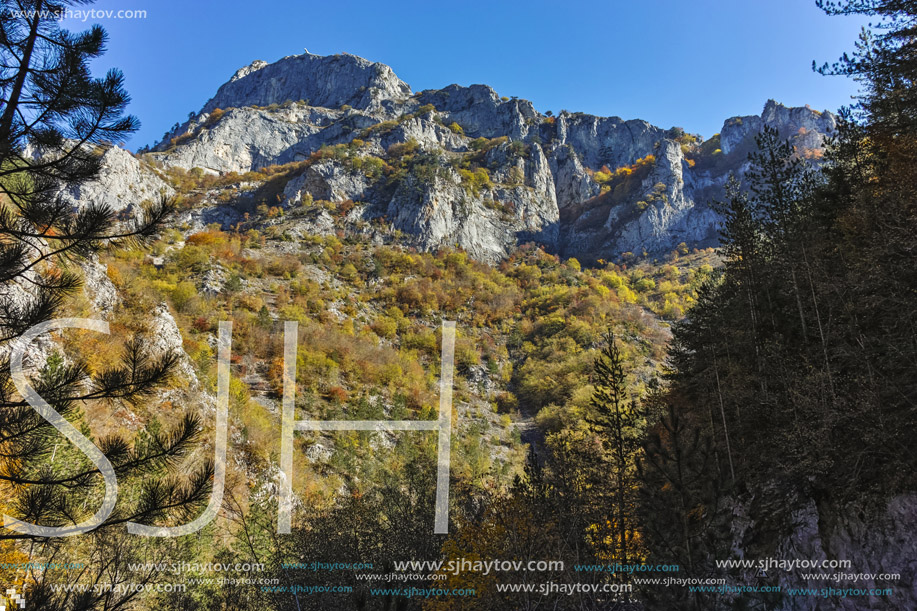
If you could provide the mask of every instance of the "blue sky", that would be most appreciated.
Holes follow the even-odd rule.
[[[833,110],[849,102],[855,84],[840,77],[823,77],[811,71],[812,60],[831,61],[852,48],[864,19],[825,16],[811,0],[630,0],[543,2],[538,1],[386,2],[361,0],[244,2],[236,0],[99,0],[92,8],[103,10],[147,10],[146,19],[95,19],[110,32],[109,52],[93,65],[98,72],[113,66],[123,69],[133,101],[130,110],[144,125],[127,145],[132,149],[157,141],[168,127],[200,108],[237,68],[256,59],[271,61],[308,49],[319,54],[347,52],[387,64],[416,91],[452,84],[486,83],[502,94],[530,99],[541,112],[565,110],[643,119],[663,127],[679,126],[709,138],[729,116],[759,113],[768,97],[784,103]],[[83,29],[87,24],[68,19],[69,29]]]

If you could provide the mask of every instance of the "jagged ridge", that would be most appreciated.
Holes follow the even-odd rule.
[[[719,194],[730,171],[741,175],[755,134],[765,125],[776,127],[808,156],[818,157],[825,135],[835,131],[835,116],[806,108],[788,108],[769,100],[761,116],[728,118],[721,133],[704,143],[678,129],[662,129],[644,121],[562,112],[555,118],[537,112],[528,100],[501,97],[488,85],[453,86],[413,94],[389,67],[351,55],[319,56],[306,53],[268,64],[259,61],[239,70],[193,118],[172,132],[154,150],[153,157],[164,166],[199,167],[215,173],[241,172],[304,160],[323,147],[363,140],[359,154],[392,163],[392,146],[416,141],[421,153],[434,154],[442,169],[423,179],[409,173],[395,181],[378,176],[369,179],[339,160],[323,160],[320,167],[310,167],[300,189],[286,190],[289,201],[300,201],[305,189],[316,198],[330,197],[361,202],[360,213],[366,219],[384,217],[391,227],[411,235],[422,249],[456,244],[480,259],[496,261],[523,241],[534,240],[554,252],[587,260],[616,258],[627,252],[664,252],[683,242],[691,246],[715,243],[717,218],[706,202]],[[467,171],[485,170],[490,179],[482,188],[469,189]],[[479,139],[506,139],[492,146]]]

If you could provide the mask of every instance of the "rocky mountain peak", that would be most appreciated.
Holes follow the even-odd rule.
[[[824,146],[824,136],[832,133],[836,130],[837,122],[835,115],[827,111],[818,111],[807,107],[788,107],[771,99],[766,102],[762,115],[741,116],[733,117],[725,121],[721,134],[721,149],[727,156],[742,144],[750,145],[754,135],[760,132],[764,126],[776,128],[782,137],[792,139],[796,145],[806,149],[818,149]]]
[[[260,106],[303,100],[313,106],[336,108],[346,105],[360,109],[376,109],[386,100],[401,100],[412,96],[411,88],[396,76],[390,67],[348,54],[324,56],[306,53],[284,57],[273,64],[258,60],[237,71],[230,80],[222,86],[201,111],[208,113],[217,108]]]
[[[229,82],[233,82],[246,76],[269,65],[268,62],[261,60],[254,60],[252,63],[237,70]]]

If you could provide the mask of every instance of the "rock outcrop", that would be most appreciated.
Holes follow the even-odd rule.
[[[88,202],[106,205],[116,212],[130,213],[137,210],[142,203],[173,195],[174,190],[151,168],[120,147],[111,146],[103,154],[101,172],[95,180],[63,190],[60,195],[63,199],[76,207]]]
[[[832,113],[815,111],[807,107],[788,108],[770,99],[766,104],[761,116],[734,117],[726,121],[721,131],[720,138],[722,153],[729,155],[742,145],[752,146],[754,138],[765,126],[778,129],[782,137],[788,138],[798,147],[809,150],[823,148],[825,135],[835,132],[837,125],[836,117]]]
[[[396,102],[412,96],[411,88],[399,79],[388,66],[348,54],[324,56],[306,53],[299,55],[289,56],[271,64],[259,60],[237,71],[230,81],[221,86],[214,97],[204,107],[204,112],[209,112],[216,108],[221,108],[256,105],[265,106],[291,101],[305,100],[307,104],[318,107],[335,108],[346,105],[365,110],[379,109],[386,102]]]
[[[368,214],[383,215],[393,228],[416,237],[419,246],[428,249],[459,246],[478,259],[492,261],[500,259],[520,243],[535,241],[556,249],[557,245],[558,208],[549,164],[541,147],[537,144],[529,145],[523,157],[512,154],[506,143],[490,151],[486,157],[497,170],[492,173],[497,181],[488,189],[463,185],[462,180],[454,171],[448,170],[426,182],[413,175],[400,184],[391,198],[383,205],[370,210]]]
[[[304,195],[308,194],[317,200],[340,201],[347,200],[358,201],[364,199],[371,185],[366,176],[358,172],[349,172],[339,164],[329,161],[322,161],[307,168],[304,173],[288,182],[284,190],[284,196],[288,205],[298,205],[302,203]]]
[[[81,267],[83,274],[83,293],[96,311],[103,315],[108,315],[120,301],[120,296],[117,289],[107,274],[107,266],[99,262],[97,257],[93,256],[92,258],[82,263]]]
[[[808,611],[814,609],[834,609],[849,611],[894,609],[903,611],[917,608],[917,553],[912,534],[917,526],[917,495],[905,494],[892,497],[878,507],[851,505],[843,507],[821,507],[811,499],[789,498],[778,501],[781,508],[791,507],[788,523],[778,532],[761,532],[768,528],[747,513],[747,505],[734,503],[731,530],[734,557],[741,559],[758,560],[765,558],[808,562],[849,561],[851,566],[844,568],[818,568],[768,571],[746,570],[735,576],[735,581],[749,585],[779,585],[783,593],[792,588],[809,588],[819,592],[828,588],[861,590],[891,588],[894,594],[889,596],[852,595],[848,597],[837,596],[814,599],[810,596],[785,596],[770,608],[780,611]],[[725,596],[721,609],[735,608],[733,599]],[[822,579],[821,574],[838,575],[839,579]],[[900,575],[898,579],[886,578],[889,573]]]

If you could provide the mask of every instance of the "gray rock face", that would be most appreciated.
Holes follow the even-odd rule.
[[[446,123],[457,122],[469,137],[482,137],[491,138],[507,136],[515,140],[523,140],[533,131],[538,115],[530,101],[517,99],[503,100],[491,87],[484,85],[473,85],[469,87],[451,85],[442,90],[423,92],[417,96],[418,104],[431,104],[445,114],[444,119]]]
[[[154,201],[163,196],[171,196],[175,191],[151,168],[120,147],[112,146],[103,155],[101,172],[96,180],[62,191],[60,195],[64,200],[76,206],[89,202],[108,205],[116,212],[126,211],[130,213],[145,201]]]
[[[209,113],[186,125],[182,134],[194,134],[191,138],[174,146],[163,143],[159,148],[166,153],[153,155],[165,165],[187,168],[199,167],[217,173],[246,171],[301,160],[325,144],[332,144],[350,139],[339,122],[346,113],[338,110],[317,109],[300,105],[290,105],[275,110],[248,108],[232,108],[216,122],[211,122]]]
[[[522,157],[512,152],[505,142],[487,153],[488,165],[498,168],[492,173],[493,186],[476,190],[465,184],[454,170],[446,170],[426,183],[413,175],[398,186],[391,197],[367,212],[383,216],[393,228],[413,236],[420,247],[430,249],[446,246],[459,246],[480,260],[495,261],[507,255],[519,243],[535,241],[556,247],[557,237],[558,210],[549,163],[541,147],[536,144],[528,145]]]
[[[305,100],[309,105],[330,108],[348,105],[360,109],[379,109],[385,101],[397,101],[411,96],[410,87],[399,79],[388,66],[348,54],[323,56],[306,53],[299,55],[289,56],[271,64],[261,61],[256,61],[238,71],[203,108],[204,113],[217,108],[278,104],[288,101]]]
[[[301,203],[305,194],[311,194],[315,200],[342,201],[346,200],[359,201],[363,199],[369,188],[369,181],[363,174],[347,171],[338,163],[331,161],[322,161],[307,168],[303,174],[290,180],[284,190],[284,195],[287,205],[297,205]]]
[[[616,246],[634,252],[644,249],[650,252],[657,252],[669,249],[680,241],[697,242],[716,234],[716,218],[708,209],[697,207],[687,191],[684,177],[686,165],[679,143],[665,139],[657,150],[655,166],[645,184],[648,188],[641,195],[648,204],[644,212],[630,223],[606,223],[606,229],[613,231],[618,227],[619,234],[615,241]],[[656,185],[664,185],[657,194]]]
[[[433,150],[442,149],[452,151],[461,151],[467,149],[467,139],[453,132],[442,124],[426,118],[413,118],[402,122],[378,140],[380,154],[393,144],[406,142],[412,139],[417,141],[425,150]],[[448,123],[444,118],[443,122]]]
[[[165,303],[160,303],[154,310],[152,319],[149,324],[147,349],[154,358],[169,353],[175,353],[179,355],[178,370],[194,387],[198,387],[199,383],[193,366],[183,347],[183,338],[174,317]]]
[[[336,229],[333,217],[325,210],[320,208],[316,208],[311,210],[302,218],[293,223],[289,231],[292,235],[298,239],[304,238],[308,235],[313,235],[329,236],[334,234]]]
[[[836,609],[844,611],[877,610],[909,610],[917,608],[917,547],[912,534],[917,526],[917,494],[893,496],[875,513],[868,514],[858,507],[820,509],[813,500],[795,503],[796,509],[792,513],[788,532],[772,538],[761,536],[760,527],[747,515],[745,506],[735,505],[732,523],[733,555],[738,558],[758,560],[766,557],[788,560],[849,560],[850,568],[842,568],[783,571],[769,571],[771,585],[779,584],[784,592],[789,588],[809,588],[819,590],[823,588],[848,589],[892,588],[893,596],[854,596],[825,599],[808,596],[785,596],[772,608],[779,611],[807,611],[819,609]],[[803,572],[811,574],[827,573],[868,574],[899,573],[899,581],[868,578],[830,580],[801,578]],[[722,600],[723,609],[733,608],[727,598]],[[762,585],[760,579],[754,578],[748,585]],[[746,578],[756,577],[755,572],[746,572]]]
[[[562,113],[554,122],[557,143],[571,145],[581,158],[583,164],[590,168],[597,169],[605,165],[612,169],[632,164],[638,159],[652,153],[657,143],[663,138],[667,137],[667,132],[644,121],[636,120],[624,121],[618,117],[604,118],[580,113],[573,115]]]
[[[630,252],[640,254],[645,250],[650,253],[668,251],[681,242],[697,245],[711,243],[716,237],[718,216],[706,206],[697,204],[692,197],[692,185],[688,182],[690,168],[678,143],[671,140],[663,140],[655,150],[655,163],[635,194],[622,202],[614,202],[614,198],[594,197],[586,200],[585,208],[573,198],[562,217],[561,232],[561,251],[564,255],[589,260],[608,258],[608,253]],[[605,203],[608,198],[614,203]]]
[[[600,194],[600,186],[588,176],[580,158],[571,146],[555,147],[550,160],[552,172],[554,177],[556,195],[559,208],[564,209],[589,200]]]
[[[363,144],[347,155],[379,157],[389,163],[386,176],[367,177],[337,157],[316,162],[293,178],[284,190],[285,206],[298,206],[307,192],[315,199],[352,200],[368,204],[358,210],[368,218],[382,217],[423,248],[458,246],[485,260],[503,258],[521,242],[533,240],[566,257],[615,259],[627,252],[665,253],[683,241],[690,246],[707,246],[716,243],[718,217],[706,204],[719,195],[730,171],[742,175],[746,156],[763,126],[775,127],[805,154],[817,157],[826,136],[836,129],[836,117],[806,108],[788,108],[769,100],[761,116],[739,117],[727,120],[719,137],[722,163],[697,165],[684,154],[698,155],[679,130],[665,130],[644,121],[562,112],[556,117],[544,117],[527,100],[503,98],[487,85],[457,86],[415,94],[385,66],[348,55],[324,57],[307,54],[285,58],[271,65],[258,61],[242,69],[192,118],[158,145],[153,156],[165,166],[199,167],[212,172],[241,172],[308,159],[317,149],[362,140]],[[400,162],[389,154],[393,146],[407,143],[440,159],[435,180],[392,170]],[[610,172],[639,162],[652,167],[625,186],[605,181],[606,191],[593,174],[603,168]],[[493,186],[471,189],[458,170],[486,169]]]
[[[101,263],[94,257],[81,264],[84,282],[83,289],[84,294],[98,312],[104,315],[112,311],[120,300],[120,296],[115,286],[107,275],[107,266]]]
[[[833,133],[837,126],[837,119],[832,113],[815,111],[807,107],[788,108],[772,100],[768,100],[761,116],[734,117],[726,121],[721,132],[721,148],[724,154],[729,155],[741,144],[751,145],[754,137],[765,126],[778,129],[781,137],[791,139],[794,145],[807,149],[817,149],[824,146],[824,135]]]

